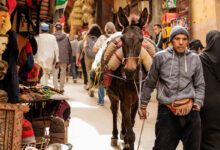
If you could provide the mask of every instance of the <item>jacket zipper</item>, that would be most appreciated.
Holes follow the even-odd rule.
[[[162,95],[165,85],[163,85],[162,89],[158,96],[158,98]]]

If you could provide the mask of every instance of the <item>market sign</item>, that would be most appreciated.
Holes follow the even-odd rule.
[[[176,0],[162,0],[162,7],[163,9],[176,8],[177,4],[176,6]]]

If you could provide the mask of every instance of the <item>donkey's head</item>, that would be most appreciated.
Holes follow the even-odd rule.
[[[137,67],[140,60],[140,53],[142,45],[143,39],[142,27],[144,26],[147,20],[148,16],[148,12],[146,8],[143,10],[139,19],[131,18],[128,20],[124,13],[123,9],[119,7],[118,18],[120,22],[122,26],[123,24],[124,29],[122,33],[121,39],[122,41],[122,48],[124,56],[123,61],[124,66],[125,74],[128,79],[132,79],[132,77],[133,77]]]

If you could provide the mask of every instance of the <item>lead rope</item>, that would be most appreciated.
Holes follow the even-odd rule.
[[[142,83],[143,82],[142,79],[142,63],[140,59],[140,64],[139,79],[139,92],[138,94],[138,89],[136,84],[135,79],[133,79],[137,94],[138,98],[138,111],[141,116],[143,116],[142,112],[141,111],[141,97]],[[138,141],[138,145],[137,150],[139,150],[140,145],[141,143],[141,139],[144,127],[145,121],[147,119],[143,119],[143,120],[140,133]]]

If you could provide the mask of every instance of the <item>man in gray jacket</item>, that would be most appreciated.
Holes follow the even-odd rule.
[[[199,56],[193,53],[189,50],[187,48],[189,40],[189,35],[186,29],[180,26],[177,26],[172,29],[171,34],[169,39],[173,46],[168,48],[164,51],[157,53],[154,58],[145,83],[144,84],[141,97],[141,110],[140,117],[146,119],[146,108],[149,101],[151,97],[151,94],[154,89],[158,80],[157,96],[157,100],[159,101],[157,121],[156,124],[156,137],[155,144],[153,150],[175,150],[180,140],[183,142],[184,150],[200,150],[201,130],[200,108],[203,106],[205,84],[204,82],[202,66]]]
[[[64,92],[64,87],[66,76],[66,72],[67,66],[71,67],[70,66],[72,59],[72,50],[71,45],[69,39],[66,34],[62,32],[62,25],[59,23],[58,22],[55,26],[55,31],[56,33],[54,34],[56,38],[58,44],[59,50],[59,65],[61,70],[60,77],[60,91],[63,92]],[[57,77],[58,79],[58,69],[56,69],[57,71],[54,71],[56,75],[56,79]]]

